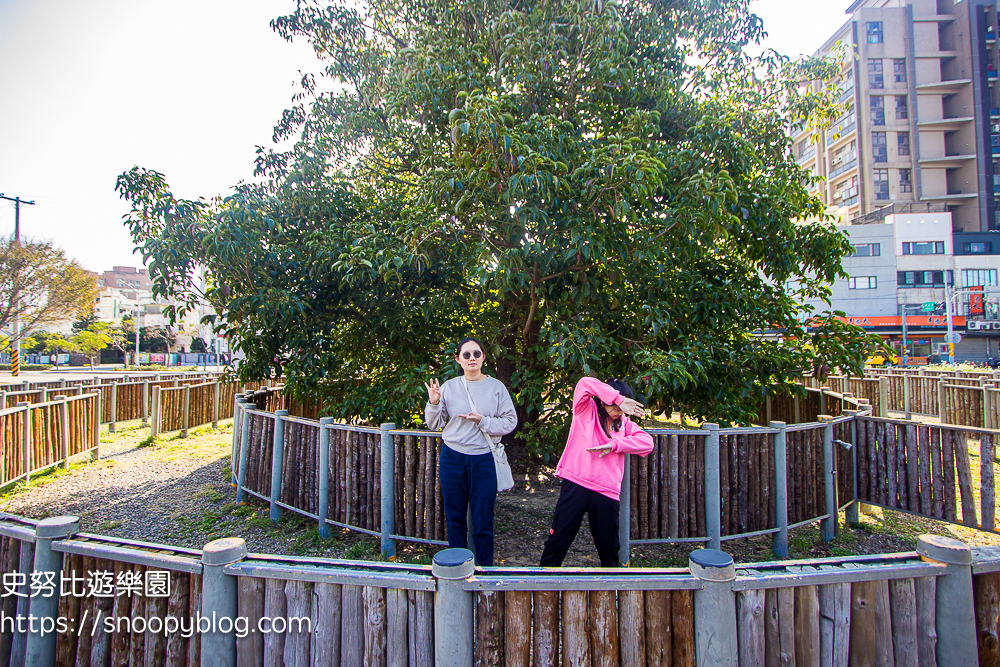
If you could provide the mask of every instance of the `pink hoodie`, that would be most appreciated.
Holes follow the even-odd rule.
[[[629,420],[627,416],[622,415],[622,427],[617,433],[612,429],[610,440],[605,434],[599,422],[597,407],[592,399],[596,397],[605,403],[620,405],[622,397],[618,391],[593,377],[584,377],[577,384],[574,392],[573,405],[574,414],[566,447],[557,467],[555,475],[618,501],[624,472],[624,454],[629,453],[645,456],[653,450],[653,438]],[[606,444],[613,443],[612,452],[601,457],[599,452],[589,452],[587,448]]]

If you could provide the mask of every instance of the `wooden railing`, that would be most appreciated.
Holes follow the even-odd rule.
[[[37,627],[54,627],[60,617],[68,625],[59,633],[28,633],[26,624],[0,623],[0,664],[129,664],[137,667],[235,664],[472,665],[516,667],[565,665],[856,664],[938,664],[937,655],[956,665],[996,664],[1000,626],[1000,548],[973,549],[948,537],[920,536],[916,552],[736,565],[724,552],[694,550],[686,568],[650,569],[475,568],[469,551],[454,548],[436,554],[432,566],[250,554],[241,538],[225,538],[195,550],[80,533],[76,517],[56,517],[40,521],[0,514],[0,577],[17,592],[3,597],[0,605],[7,618],[32,616]],[[53,573],[53,595],[30,594],[31,572]],[[152,580],[164,582],[162,591],[146,588]],[[88,587],[87,582],[109,582],[107,589]]]

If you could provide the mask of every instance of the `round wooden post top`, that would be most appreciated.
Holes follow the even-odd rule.
[[[79,518],[75,516],[60,516],[43,519],[37,523],[35,533],[37,538],[60,538],[67,537],[79,532]]]
[[[225,565],[236,562],[246,557],[247,551],[244,538],[233,537],[215,540],[209,543],[203,548],[202,559],[203,564],[212,566]]]
[[[735,580],[735,569],[733,557],[719,550],[711,549],[699,549],[692,552],[689,557],[689,568],[692,574],[701,580],[719,581],[723,582]]]
[[[966,544],[956,539],[937,535],[923,534],[918,537],[916,550],[923,558],[949,564],[963,565],[971,564],[971,548]]]
[[[470,550],[461,548],[449,548],[438,552],[433,556],[432,573],[437,578],[455,580],[469,578],[474,572],[474,556]]]

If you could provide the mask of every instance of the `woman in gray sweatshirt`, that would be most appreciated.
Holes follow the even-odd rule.
[[[424,384],[428,392],[428,401],[425,407],[425,420],[429,429],[443,429],[439,472],[450,547],[467,548],[467,513],[471,514],[474,549],[477,565],[488,566],[493,564],[494,538],[494,508],[497,490],[496,469],[489,442],[499,442],[500,436],[512,432],[517,424],[516,412],[508,391],[502,382],[482,373],[485,356],[483,345],[476,338],[463,338],[456,347],[455,359],[464,373],[441,384],[435,378]]]

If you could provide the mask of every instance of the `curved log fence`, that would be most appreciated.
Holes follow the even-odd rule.
[[[790,425],[775,420],[768,428],[719,428],[713,424],[697,430],[651,429],[655,447],[648,457],[630,457],[620,497],[622,560],[627,563],[631,543],[705,543],[717,548],[725,540],[771,533],[776,554],[787,555],[788,529],[822,520],[824,537],[833,540],[838,510],[855,499],[854,465],[850,447],[855,410],[847,409],[844,415],[819,422]],[[269,503],[272,518],[279,519],[284,509],[315,519],[323,536],[335,525],[380,537],[387,555],[393,555],[396,540],[446,544],[447,535],[437,469],[442,443],[439,432],[394,429],[390,423],[378,428],[333,423],[333,419],[310,420],[288,414],[280,389],[266,389],[236,397],[231,471],[239,503],[249,494]],[[825,406],[866,406],[839,395],[823,397]],[[258,406],[276,408],[272,413]]]
[[[304,665],[385,666],[472,665],[518,667],[570,664],[691,667],[696,664],[932,664],[993,665],[1000,656],[1000,547],[974,549],[949,538],[921,536],[915,553],[757,563],[735,566],[725,553],[694,551],[687,568],[653,569],[474,568],[468,550],[447,550],[436,555],[432,566],[249,554],[240,538],[217,540],[197,550],[83,534],[74,516],[39,521],[0,514],[0,574],[8,591],[0,600],[5,618],[33,618],[39,633],[20,623],[0,623],[0,665],[179,665]]]

